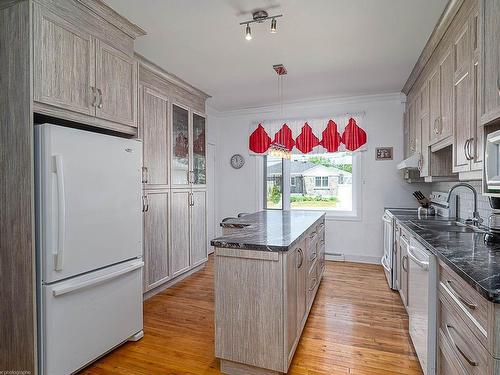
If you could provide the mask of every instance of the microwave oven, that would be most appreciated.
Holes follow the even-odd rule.
[[[500,195],[500,129],[487,135],[485,145],[483,176],[483,193],[486,193],[490,195]]]

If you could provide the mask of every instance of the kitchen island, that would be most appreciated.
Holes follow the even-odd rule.
[[[251,374],[261,374],[272,375],[286,373],[292,359],[320,283],[325,263],[325,212],[266,210],[222,223],[225,235],[210,241],[215,248],[215,345],[216,357],[220,358],[222,372],[230,375]]]

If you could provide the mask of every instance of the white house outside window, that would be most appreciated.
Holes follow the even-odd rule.
[[[273,209],[289,209],[318,210],[327,211],[328,216],[358,217],[358,196],[360,185],[359,154],[348,152],[337,152],[335,153],[313,154],[293,154],[291,160],[283,160],[275,158],[267,157],[264,164],[265,190],[264,208]]]

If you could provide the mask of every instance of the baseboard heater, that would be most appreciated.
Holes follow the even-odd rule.
[[[325,259],[331,261],[336,261],[343,262],[345,261],[345,257],[344,254],[340,253],[325,253]]]

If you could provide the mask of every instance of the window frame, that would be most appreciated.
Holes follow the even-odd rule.
[[[362,152],[352,152],[352,172],[351,176],[352,180],[352,211],[345,211],[329,209],[325,209],[326,217],[327,220],[349,221],[360,221],[362,216],[362,186],[363,182],[362,177]],[[283,159],[282,164],[282,210],[291,210],[290,197],[291,180],[290,171],[291,160],[287,159]],[[261,208],[266,209],[267,201],[267,155],[262,158],[263,161],[258,169],[262,168],[259,174],[263,177],[263,181],[259,179],[264,189],[260,189],[264,193],[261,200],[262,204]],[[311,209],[302,209],[305,211],[319,211]],[[276,210],[280,208],[268,208]],[[285,181],[290,181],[290,183],[285,183]],[[326,188],[322,186],[321,188]]]

